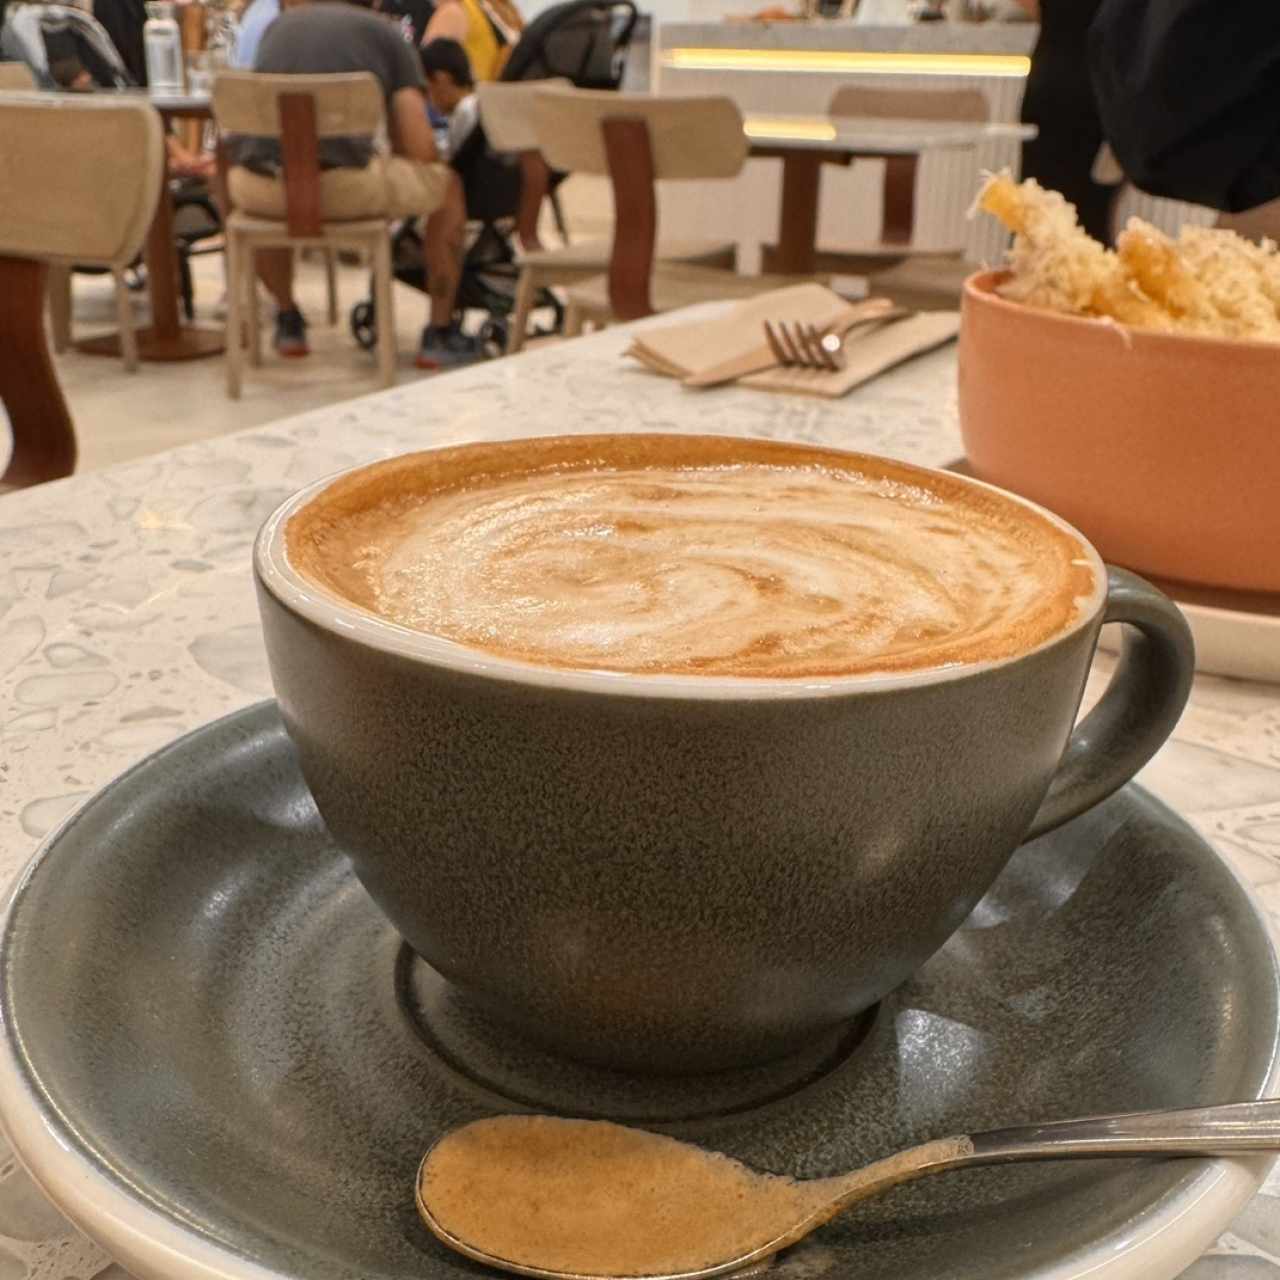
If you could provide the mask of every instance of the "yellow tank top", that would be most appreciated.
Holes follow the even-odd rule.
[[[469,59],[474,79],[478,82],[496,79],[500,71],[504,52],[482,7],[478,0],[460,0],[468,17],[468,29],[464,47]]]

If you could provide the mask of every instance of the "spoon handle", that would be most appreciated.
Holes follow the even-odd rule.
[[[1108,1156],[1217,1155],[1273,1150],[1280,1151],[1280,1100],[1266,1100],[1190,1109],[1144,1112],[1087,1118],[996,1130],[971,1135],[973,1152],[956,1163],[968,1165],[1055,1158]]]

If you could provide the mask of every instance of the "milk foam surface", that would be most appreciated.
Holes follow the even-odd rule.
[[[1034,646],[1073,620],[1079,600],[1094,584],[1078,541],[1036,513],[957,481],[955,494],[898,476],[829,466],[765,465],[754,461],[731,465],[589,468],[485,476],[481,482],[384,502],[328,526],[319,548],[326,561],[351,566],[342,590],[356,602],[397,623],[472,647],[544,665],[581,669],[768,677],[799,677],[910,670],[1005,656]]]

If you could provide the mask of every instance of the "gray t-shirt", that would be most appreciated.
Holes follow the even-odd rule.
[[[286,10],[267,29],[261,39],[253,69],[262,72],[290,74],[322,74],[367,71],[375,75],[382,86],[389,106],[393,94],[406,87],[425,87],[420,61],[396,23],[344,0],[325,0]],[[374,151],[371,138],[342,137],[322,139],[318,147],[322,168],[366,167]],[[278,144],[270,139],[244,138],[237,140],[232,152],[233,162],[266,174],[278,174],[281,162]]]

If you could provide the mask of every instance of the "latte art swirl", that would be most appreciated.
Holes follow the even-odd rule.
[[[591,468],[499,475],[371,509],[328,530],[322,553],[329,564],[344,558],[361,587],[347,594],[386,619],[460,644],[543,665],[642,673],[801,677],[919,669],[1022,652],[1072,620],[1077,598],[1093,587],[1077,542],[1052,523],[1016,505],[962,500],[896,477],[831,466],[746,464]]]

